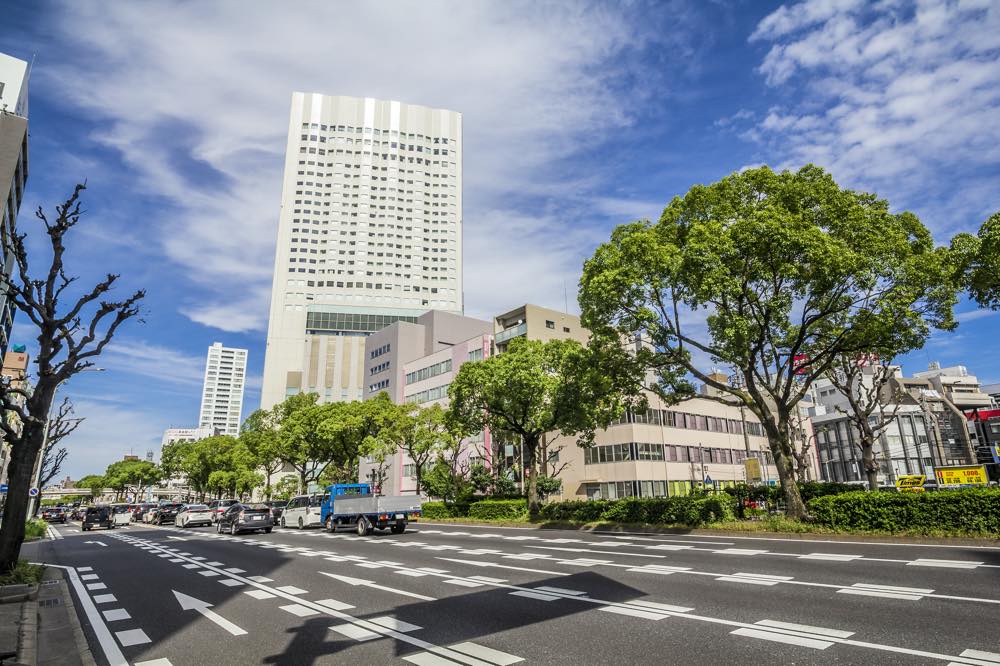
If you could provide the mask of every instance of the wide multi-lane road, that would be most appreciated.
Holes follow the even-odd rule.
[[[53,527],[50,540],[25,546],[25,557],[65,567],[73,583],[82,626],[98,663],[156,666],[207,664],[322,664],[329,663],[500,666],[517,663],[562,664],[742,663],[799,664],[957,664],[1000,665],[1000,547],[914,545],[682,535],[625,534],[421,524],[400,535],[287,530],[231,537],[208,528],[186,529],[142,526],[82,533],[72,524]]]

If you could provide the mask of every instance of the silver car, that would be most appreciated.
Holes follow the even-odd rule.
[[[208,526],[212,524],[211,512],[208,506],[204,504],[188,504],[183,506],[181,510],[175,518],[175,525],[181,527]]]

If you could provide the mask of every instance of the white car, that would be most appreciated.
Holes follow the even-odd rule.
[[[179,527],[193,527],[199,525],[207,526],[212,524],[211,512],[208,506],[204,504],[189,504],[184,506],[175,518],[175,525]]]
[[[151,523],[153,516],[160,506],[157,504],[149,507],[142,515],[142,523]]]
[[[295,527],[299,529],[322,525],[321,509],[324,496],[320,494],[314,495],[302,495],[294,497],[289,501],[280,518],[281,527]]]

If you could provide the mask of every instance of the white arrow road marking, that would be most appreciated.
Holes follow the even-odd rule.
[[[88,544],[95,544],[99,545],[103,547],[108,547],[106,546],[108,545],[101,541],[86,541],[83,543]]]
[[[248,634],[245,630],[214,612],[208,609],[213,605],[206,602],[202,601],[181,593],[174,590],[173,593],[180,604],[182,610],[195,610],[234,636]]]
[[[187,541],[190,539],[183,537],[169,536],[165,537],[168,539],[180,541]]]
[[[376,584],[372,581],[345,576],[324,572],[318,572],[324,575],[335,579],[353,586],[359,586],[359,585],[390,592],[402,595],[427,601],[432,601],[436,600],[435,598],[389,587]]]

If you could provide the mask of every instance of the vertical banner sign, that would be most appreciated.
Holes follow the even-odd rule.
[[[760,462],[757,458],[747,458],[744,462],[747,480],[748,483],[760,483],[762,480],[762,476]]]

